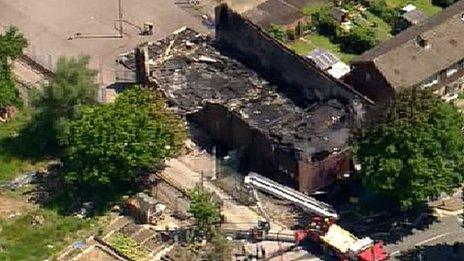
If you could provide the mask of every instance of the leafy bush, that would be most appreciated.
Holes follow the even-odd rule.
[[[272,24],[268,32],[270,35],[272,37],[278,41],[282,42],[285,41],[285,34],[284,29],[280,26]]]
[[[208,232],[211,225],[216,222],[219,217],[219,208],[213,197],[213,194],[209,192],[197,187],[189,192],[190,203],[189,207],[188,212],[192,214],[195,220],[198,227],[206,232]]]
[[[316,28],[319,33],[326,36],[332,37],[336,37],[338,33],[338,30],[339,26],[336,20],[332,17],[331,8],[329,7],[324,7],[319,10],[311,15],[311,20],[313,24]]]
[[[392,7],[388,6],[386,0],[378,0],[380,1],[375,1],[369,6],[368,10],[373,14],[379,17],[387,23],[392,26],[394,26],[396,21],[400,15],[400,9],[397,7]]]
[[[351,30],[340,35],[339,39],[341,47],[343,51],[357,54],[360,54],[370,49],[378,44],[379,42],[373,29],[369,27],[354,26]]]
[[[286,35],[287,39],[291,41],[296,39],[296,37],[295,30],[289,29],[286,30]]]
[[[0,107],[5,107],[9,105],[21,106],[21,100],[19,96],[19,93],[15,86],[11,69],[9,62],[10,59],[14,60],[19,57],[22,53],[24,48],[26,48],[28,44],[26,38],[19,31],[16,27],[9,27],[3,35],[0,35]]]

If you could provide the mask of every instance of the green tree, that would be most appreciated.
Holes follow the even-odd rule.
[[[285,41],[285,33],[284,29],[280,26],[272,24],[269,30],[268,31],[271,36],[278,41],[282,42]]]
[[[370,49],[378,44],[379,42],[376,36],[375,30],[369,27],[355,26],[347,32],[345,32],[341,35],[339,39],[341,47],[345,52],[360,54]]]
[[[12,26],[8,27],[4,34],[0,36],[0,59],[5,60],[8,58],[13,60],[17,58],[23,54],[23,50],[27,47],[28,43],[26,38],[24,36],[17,27]]]
[[[21,102],[17,88],[15,87],[14,80],[12,75],[10,61],[15,59],[19,57],[23,52],[24,48],[26,48],[28,43],[25,37],[19,31],[16,27],[9,27],[3,35],[0,35],[0,107],[4,107],[9,105],[13,105],[20,106]]]
[[[378,0],[380,1],[375,1],[369,6],[368,10],[375,15],[379,17],[383,20],[390,25],[394,26],[397,19],[400,15],[400,8],[392,6],[389,6],[386,0]]]
[[[22,133],[34,137],[35,145],[39,150],[47,154],[53,154],[59,151],[59,138],[66,130],[69,121],[75,119],[80,115],[80,111],[83,106],[97,104],[97,100],[98,86],[95,82],[96,71],[88,68],[90,58],[87,56],[69,59],[63,58],[58,59],[55,76],[49,84],[44,85],[42,90],[33,94],[32,101],[32,105],[36,108],[36,113],[32,122]]]
[[[462,131],[464,124],[463,117],[452,104],[444,102],[430,91],[404,90],[397,94],[394,101],[386,111],[386,116],[375,122],[368,125],[356,147],[356,156],[362,167],[360,173],[364,186],[368,189],[391,199],[404,209],[408,209],[422,204],[429,198],[437,197],[443,192],[449,192],[460,185],[463,179],[464,167],[464,139]]]
[[[204,231],[209,232],[211,226],[214,222],[218,220],[219,216],[219,208],[213,197],[213,194],[198,187],[197,187],[189,192],[190,203],[188,212],[192,214],[195,220],[198,227]]]
[[[162,166],[164,160],[177,154],[180,150],[186,137],[186,130],[181,120],[176,117],[166,109],[164,100],[160,96],[153,92],[141,90],[136,86],[123,92],[114,103],[84,109],[80,118],[70,121],[68,129],[62,139],[62,144],[65,148],[65,155],[63,162],[66,180],[80,189],[85,188],[86,192],[105,189],[122,193],[121,188],[130,187],[141,175],[152,169],[159,170]]]
[[[322,35],[328,36],[329,37],[333,39],[336,39],[339,33],[339,26],[337,21],[333,18],[331,10],[331,7],[324,7],[322,8],[311,15],[311,20],[312,24],[316,27],[317,31]]]

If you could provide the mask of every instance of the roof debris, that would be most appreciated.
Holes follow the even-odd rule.
[[[194,113],[202,109],[206,103],[213,103],[222,105],[247,124],[250,128],[255,129],[267,134],[273,144],[282,149],[295,150],[311,155],[324,151],[330,154],[346,147],[346,142],[349,135],[350,111],[349,106],[334,99],[324,103],[317,103],[305,108],[298,107],[288,98],[276,92],[277,87],[269,83],[255,72],[236,60],[221,53],[214,45],[211,39],[187,28],[156,42],[148,43],[149,75],[149,80],[157,84],[157,88],[161,90],[169,100],[169,104],[174,110],[183,115]],[[165,49],[169,49],[168,56]]]

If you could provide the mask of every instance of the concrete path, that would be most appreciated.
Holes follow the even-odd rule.
[[[222,210],[225,217],[225,221],[223,225],[223,229],[232,229],[247,230],[253,228],[262,217],[248,207],[241,205],[234,200],[226,193],[221,189],[217,187],[207,180],[204,180],[203,185],[206,189],[215,193],[224,203]],[[193,171],[184,164],[179,159],[172,159],[167,162],[167,167],[160,175],[164,177],[183,189],[188,190],[193,188],[200,183],[201,174]],[[279,224],[273,222],[271,225],[271,233],[287,234],[292,235],[293,231]]]

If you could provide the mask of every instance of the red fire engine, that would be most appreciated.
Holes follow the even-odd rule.
[[[257,192],[259,190],[288,201],[300,207],[305,211],[312,214],[312,216],[308,225],[307,229],[296,232],[295,237],[297,244],[308,237],[313,241],[320,244],[335,254],[342,260],[377,261],[387,260],[388,255],[383,246],[383,241],[375,242],[368,237],[360,239],[356,237],[336,224],[334,223],[339,217],[333,207],[327,204],[302,193],[273,181],[255,173],[251,173],[245,177],[244,182],[252,191],[257,203],[258,208],[266,218],[267,222],[269,221],[261,205]]]

